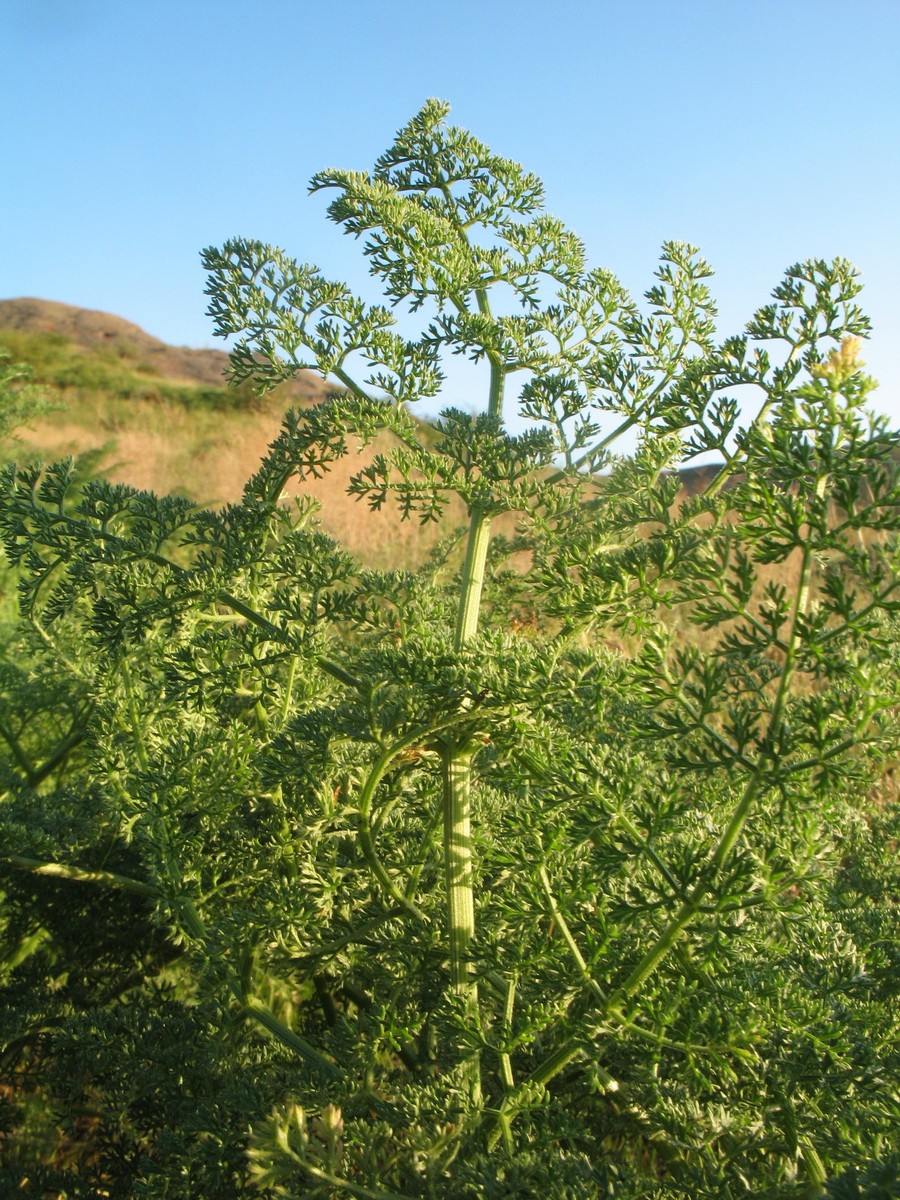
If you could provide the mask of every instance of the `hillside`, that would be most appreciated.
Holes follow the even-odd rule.
[[[161,385],[223,390],[229,357],[225,351],[172,346],[148,334],[137,325],[115,315],[36,298],[0,300],[0,329],[6,345],[12,332],[43,345],[43,361],[38,365],[49,374],[51,365],[85,368],[91,362],[99,379],[105,366],[109,383],[118,378],[122,383],[127,372],[142,377],[146,389],[152,390],[154,379]],[[318,397],[324,393],[322,379],[310,372],[306,372],[284,390],[292,396]],[[68,383],[65,379],[47,378],[48,383]]]
[[[42,299],[0,299],[0,348],[33,368],[36,380],[56,397],[60,408],[19,433],[25,457],[48,459],[91,453],[98,455],[98,469],[111,480],[160,493],[178,493],[211,507],[237,500],[279,428],[287,407],[316,403],[329,393],[321,377],[307,371],[260,400],[249,385],[227,387],[228,355],[224,351],[171,346],[119,316]],[[321,526],[368,566],[414,566],[421,562],[440,535],[465,520],[462,504],[452,505],[441,526],[401,522],[393,511],[369,513],[345,493],[350,476],[385,445],[377,442],[360,457],[348,456],[323,478],[302,487],[321,501]],[[714,467],[684,471],[683,479],[688,495],[704,484]],[[494,528],[509,535],[515,531],[514,516],[499,517]]]
[[[58,398],[60,408],[20,433],[24,455],[49,459],[100,451],[99,469],[112,480],[159,492],[175,492],[212,506],[236,500],[279,428],[283,413],[289,406],[315,403],[328,393],[323,379],[308,371],[260,400],[249,386],[226,387],[227,354],[223,351],[169,346],[122,317],[46,300],[25,298],[0,301],[0,347],[10,351],[13,361],[30,363],[36,378]],[[366,460],[350,456],[325,477],[303,488],[322,502],[322,527],[370,566],[413,565],[421,561],[441,531],[433,525],[423,530],[415,521],[400,522],[393,512],[367,513],[345,491],[348,479]],[[448,519],[451,527],[463,519],[462,507]],[[383,448],[376,443],[367,456]]]

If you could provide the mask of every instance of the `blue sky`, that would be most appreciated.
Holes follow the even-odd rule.
[[[0,202],[0,297],[37,296],[117,313],[176,345],[213,345],[198,251],[236,234],[272,242],[376,298],[357,245],[323,217],[327,197],[306,195],[308,177],[326,165],[366,169],[428,96],[452,102],[452,119],[545,179],[549,208],[583,237],[592,264],[609,267],[637,294],[649,286],[661,242],[672,237],[696,243],[715,267],[722,333],[737,332],[792,262],[811,256],[851,258],[862,270],[875,334],[863,357],[882,384],[874,403],[900,425],[900,232],[900,0],[545,0],[432,2],[428,0],[176,0],[0,0],[0,151],[6,174]],[[477,372],[455,371],[445,401],[477,405]]]

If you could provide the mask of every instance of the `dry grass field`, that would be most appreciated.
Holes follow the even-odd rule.
[[[217,350],[191,350],[168,346],[122,318],[49,301],[25,299],[0,301],[0,344],[16,362],[26,362],[59,402],[59,409],[19,433],[23,445],[16,456],[48,459],[101,451],[96,468],[111,480],[160,493],[178,493],[212,507],[236,500],[279,429],[284,411],[290,406],[314,403],[328,393],[324,381],[310,373],[259,400],[249,388],[226,389],[227,354]],[[321,502],[321,526],[369,567],[414,566],[422,561],[439,536],[465,519],[461,504],[449,510],[441,527],[401,521],[392,511],[369,513],[345,491],[350,477],[383,447],[377,442],[358,457],[350,455],[323,478],[302,487]],[[511,533],[512,519],[498,525]]]
[[[226,386],[227,353],[170,346],[120,317],[41,299],[0,300],[0,349],[7,349],[13,361],[29,363],[38,382],[50,390],[60,407],[18,433],[22,443],[14,456],[50,460],[68,455],[97,454],[96,470],[113,481],[160,493],[181,494],[211,508],[237,500],[278,431],[286,408],[315,403],[329,393],[325,382],[310,372],[259,399],[247,385],[234,389]],[[325,477],[289,487],[313,496],[321,503],[319,519],[324,530],[368,567],[414,568],[422,562],[438,538],[466,520],[461,501],[450,504],[441,524],[402,521],[390,507],[374,513],[346,492],[350,477],[386,446],[381,440],[337,463]],[[685,494],[692,494],[712,478],[715,467],[701,467],[684,473]],[[508,514],[495,521],[494,529],[509,536],[515,532],[515,515]],[[680,613],[675,619],[686,636],[697,637]]]

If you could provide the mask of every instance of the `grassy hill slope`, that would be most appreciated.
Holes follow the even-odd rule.
[[[13,361],[30,364],[36,380],[52,394],[60,407],[21,431],[19,458],[51,460],[69,455],[96,454],[98,470],[112,480],[159,493],[179,493],[210,507],[237,500],[279,428],[288,407],[316,403],[329,393],[325,381],[308,371],[260,399],[249,384],[227,387],[228,356],[224,351],[171,346],[120,317],[47,300],[26,298],[0,300],[0,348],[9,352]],[[420,564],[439,536],[466,520],[461,502],[450,505],[442,525],[401,522],[393,510],[372,513],[345,492],[350,478],[385,445],[378,441],[359,456],[347,456],[322,479],[288,488],[314,495],[321,503],[321,527],[370,567],[413,567]],[[688,495],[702,486],[716,468],[703,466],[682,473]],[[511,536],[515,530],[515,517],[509,513],[495,520],[494,529]]]
[[[212,506],[236,500],[277,432],[286,408],[317,402],[328,393],[327,384],[313,373],[306,373],[260,400],[249,386],[226,387],[227,353],[170,346],[120,317],[41,299],[0,300],[0,344],[16,362],[29,363],[38,381],[56,397],[60,408],[19,433],[23,444],[19,457],[48,459],[99,452],[99,470],[112,480],[159,492],[175,492]],[[303,488],[322,502],[322,527],[369,566],[411,566],[420,562],[443,529],[400,521],[393,512],[369,513],[345,493],[348,480],[380,447],[377,443],[361,457],[349,456],[324,478]],[[446,529],[464,518],[461,507],[448,515]]]

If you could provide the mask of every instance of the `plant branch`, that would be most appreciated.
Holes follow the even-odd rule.
[[[606,1005],[606,996],[592,975],[589,968],[553,895],[546,868],[542,863],[539,869],[539,877],[553,917],[578,967],[580,973],[584,981],[597,1000],[602,1004]]]
[[[34,874],[78,882],[93,883],[126,891],[146,898],[157,899],[162,898],[158,887],[115,873],[81,868],[74,865],[43,861],[20,855],[4,855],[0,860],[19,870],[30,872]]]
[[[393,761],[405,751],[421,744],[440,732],[471,719],[471,713],[463,712],[422,729],[415,730],[384,750],[375,762],[360,793],[358,805],[359,824],[358,831],[361,850],[373,873],[386,891],[399,905],[417,919],[424,921],[425,917],[421,910],[398,888],[381,862],[375,850],[371,817],[371,809],[375,792],[383,776]]]

